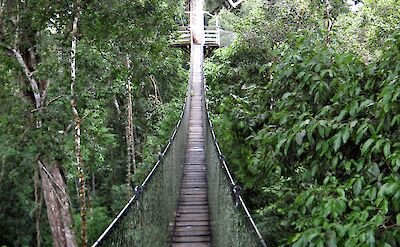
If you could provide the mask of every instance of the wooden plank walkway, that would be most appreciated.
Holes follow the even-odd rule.
[[[190,116],[188,144],[186,150],[186,161],[184,168],[176,219],[172,240],[172,247],[202,247],[211,246],[209,211],[208,204],[205,160],[203,132],[202,95],[202,72],[201,59],[197,59],[192,65],[193,66],[192,89],[192,96]]]

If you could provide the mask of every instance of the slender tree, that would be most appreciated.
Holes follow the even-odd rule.
[[[75,123],[75,152],[77,165],[78,169],[79,191],[80,210],[81,220],[81,247],[87,247],[87,233],[86,206],[85,185],[84,168],[84,164],[81,147],[81,118],[78,111],[77,104],[77,99],[76,84],[77,80],[76,71],[76,56],[78,39],[77,38],[78,31],[78,27],[81,11],[80,0],[75,1],[75,15],[73,20],[71,36],[72,36],[71,47],[70,67],[71,77],[71,105],[74,123]]]
[[[127,152],[127,179],[128,191],[130,191],[131,191],[131,177],[132,175],[131,168],[133,168],[133,174],[134,174],[136,170],[135,151],[135,143],[133,127],[133,117],[132,94],[132,83],[130,75],[129,76],[129,71],[131,67],[131,62],[129,58],[130,57],[127,57],[126,62],[126,66],[128,70],[128,74],[127,85],[128,90],[127,111],[127,121],[126,130]],[[129,192],[128,196],[132,193]]]

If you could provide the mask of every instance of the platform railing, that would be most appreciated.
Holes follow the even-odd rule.
[[[220,45],[220,39],[221,31],[219,27],[220,26],[206,26],[204,32],[204,45],[209,47],[211,46],[215,47],[219,47]],[[174,38],[171,39],[171,45],[173,46],[186,45],[190,45],[191,43],[191,35],[190,28],[187,26],[182,26],[180,27],[179,27],[177,32]]]

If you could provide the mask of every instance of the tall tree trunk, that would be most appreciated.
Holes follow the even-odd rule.
[[[81,226],[81,235],[82,247],[87,247],[87,224],[86,215],[87,217],[86,208],[85,182],[84,173],[84,163],[81,150],[81,119],[77,107],[77,95],[75,90],[76,84],[76,61],[77,39],[78,26],[80,15],[80,0],[76,0],[75,16],[73,22],[72,30],[71,53],[70,65],[71,75],[71,105],[73,117],[75,125],[75,152],[78,169],[79,183],[79,198],[80,204]]]
[[[54,247],[77,247],[75,234],[73,230],[73,222],[70,211],[70,202],[66,192],[67,186],[61,174],[61,170],[57,161],[53,161],[47,168],[39,159],[38,163],[46,205],[49,223],[51,227]]]
[[[127,114],[126,138],[127,144],[127,174],[128,196],[131,196],[131,177],[132,175],[131,168],[133,168],[133,174],[134,174],[136,170],[135,151],[135,141],[133,127],[133,117],[132,94],[132,90],[131,79],[129,75],[128,77],[127,83],[128,89]],[[128,70],[130,70],[130,60],[127,56],[126,65]]]
[[[20,25],[20,19],[21,5],[20,1],[4,0],[0,0],[0,46],[4,49],[6,54],[16,59],[26,79],[26,84],[30,89],[28,92],[28,98],[32,100],[34,111],[40,113],[42,110],[49,86],[48,81],[39,79],[35,77],[35,72],[37,68],[38,55],[33,48],[37,45],[35,38],[36,35],[27,35],[27,33],[38,33],[43,30],[35,30],[33,26],[29,26],[29,22],[24,23],[28,25]],[[61,175],[61,169],[59,164],[52,164],[49,173],[44,174],[45,167],[39,159],[39,174],[34,174],[35,188],[36,216],[40,217],[41,213],[42,195],[47,207],[47,214],[53,238],[54,246],[71,247],[76,247],[76,239],[72,224],[72,219],[70,209],[70,205],[66,191],[66,185]],[[10,14],[14,29],[5,30],[4,16]],[[40,245],[40,221],[38,217],[36,222],[37,240],[37,245]],[[8,33],[9,36],[14,36],[14,40],[7,43],[4,37],[5,33],[10,31],[15,33]],[[42,127],[42,120],[40,116],[35,118],[37,130]],[[37,153],[38,158],[46,154]],[[42,186],[38,186],[40,178]],[[39,194],[39,187],[43,190]],[[53,179],[56,178],[57,182]]]
[[[76,238],[73,229],[72,219],[70,209],[70,205],[66,191],[66,186],[64,181],[61,176],[61,169],[58,164],[56,165],[52,165],[49,173],[45,177],[42,170],[47,168],[41,163],[40,173],[42,181],[42,188],[47,209],[47,214],[52,233],[53,241],[53,246],[68,247],[76,247]],[[23,56],[19,49],[15,48],[13,50],[13,54],[21,67],[32,90],[34,95],[34,107],[36,111],[40,112],[49,83],[40,82],[33,76],[33,72],[29,67],[33,68],[34,63],[32,55],[27,56]],[[57,178],[59,191],[58,193],[52,184],[51,177]],[[38,118],[36,121],[36,128],[42,128],[42,120]]]

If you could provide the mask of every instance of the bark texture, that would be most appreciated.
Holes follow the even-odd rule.
[[[52,233],[54,247],[75,247],[77,246],[75,234],[73,230],[73,223],[70,211],[70,203],[66,191],[67,187],[62,175],[59,164],[55,161],[47,167],[39,160],[39,167],[44,197],[46,203],[48,218]]]

